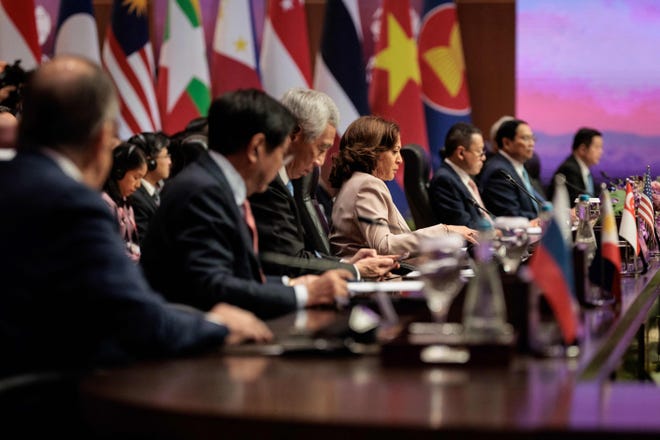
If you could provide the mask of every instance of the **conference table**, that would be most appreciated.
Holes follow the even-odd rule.
[[[95,371],[82,381],[81,392],[85,418],[95,431],[112,437],[205,439],[218,438],[338,438],[413,437],[418,438],[564,438],[568,436],[615,438],[657,438],[660,434],[660,389],[649,378],[657,363],[659,272],[656,262],[645,275],[624,278],[620,313],[609,306],[582,310],[584,333],[578,357],[545,358],[516,352],[507,363],[492,365],[469,365],[430,364],[392,365],[385,361],[378,347],[361,350],[330,350],[325,340],[313,350],[277,350],[277,343],[264,346],[245,345],[187,358],[144,362],[126,367]],[[304,328],[331,326],[342,313],[332,310],[308,310],[304,316],[287,316],[270,323],[277,336],[287,338]],[[634,380],[621,380],[622,362],[633,357],[632,370],[636,370]]]

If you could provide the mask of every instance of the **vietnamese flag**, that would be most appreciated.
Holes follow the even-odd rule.
[[[394,121],[400,126],[402,146],[411,143],[420,145],[429,152],[425,119],[421,91],[421,75],[418,60],[417,44],[411,30],[410,4],[408,0],[383,0],[380,33],[376,45],[369,94],[370,107],[373,114]],[[405,197],[398,197],[395,190],[392,195],[402,213],[406,214]],[[402,194],[404,167],[400,167],[395,179]]]

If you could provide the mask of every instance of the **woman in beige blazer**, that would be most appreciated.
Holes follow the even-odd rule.
[[[469,242],[476,242],[477,232],[464,226],[458,226],[441,224],[417,230],[411,231],[393,201],[385,181],[392,180],[403,161],[400,154],[401,144],[399,128],[397,124],[374,116],[362,116],[352,123],[341,138],[339,154],[333,158],[333,165],[330,177],[330,183],[339,190],[332,211],[332,228],[330,234],[330,241],[333,252],[339,256],[352,256],[361,248],[375,248],[379,254],[401,254],[409,252],[415,255],[418,251],[420,239],[455,232],[460,234]]]

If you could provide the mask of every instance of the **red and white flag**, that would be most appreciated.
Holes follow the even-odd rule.
[[[244,0],[223,0],[219,7],[214,34],[211,75],[213,96],[219,96],[228,91],[244,88],[254,88],[261,89],[261,83],[258,72],[257,57],[251,2]]]
[[[149,38],[147,7],[146,3],[141,5],[120,0],[114,0],[111,15],[111,22],[107,29],[102,52],[103,65],[109,73],[116,87],[120,100],[119,135],[120,139],[127,139],[136,133],[159,131],[161,126],[154,84],[155,65],[152,48]]]
[[[635,255],[638,255],[640,250],[635,212],[634,200],[632,188],[630,182],[627,182],[626,187],[626,195],[624,208],[619,229],[619,235],[627,241],[632,247],[634,249]]]
[[[38,39],[35,14],[35,6],[33,0],[0,0],[0,60],[4,60],[10,64],[17,60],[21,60],[21,67],[27,70],[31,70],[37,67],[41,61],[41,50]]]
[[[303,0],[269,0],[267,17],[265,21],[261,53],[260,64],[262,75],[262,82],[265,92],[278,99],[287,91],[294,87],[311,87],[312,82],[310,52],[306,18]]]

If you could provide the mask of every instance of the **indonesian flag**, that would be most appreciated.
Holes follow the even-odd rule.
[[[210,94],[210,81],[203,30],[200,17],[200,10],[198,0],[168,0],[167,16],[163,43],[161,47],[157,93],[164,132],[170,135],[183,130],[191,120],[207,114],[211,99]]]
[[[35,6],[33,0],[0,0],[0,60],[4,60],[10,64],[17,60],[21,60],[21,67],[27,70],[31,70],[37,67],[41,61],[41,50],[38,39],[35,14]]]
[[[269,0],[267,16],[265,21],[260,62],[264,90],[273,97],[280,98],[285,92],[294,87],[302,87],[309,88],[312,83],[311,66],[306,17],[303,0]]]
[[[626,195],[624,208],[619,229],[619,235],[627,241],[632,247],[634,249],[635,255],[639,255],[640,248],[638,238],[638,232],[635,213],[634,199],[632,189],[630,182],[627,182],[626,187]]]

